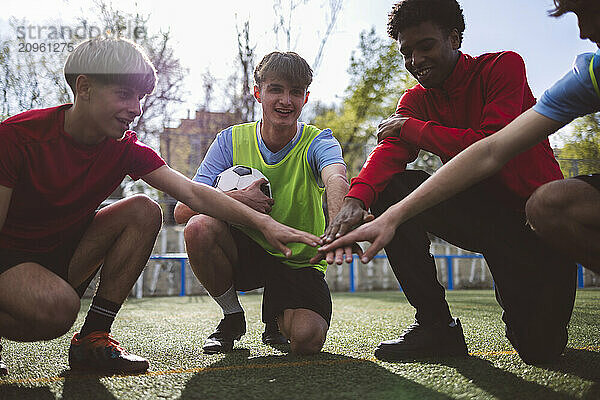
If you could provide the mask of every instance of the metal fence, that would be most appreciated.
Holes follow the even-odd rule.
[[[132,291],[132,295],[138,298],[146,296],[165,296],[175,295],[182,296],[208,294],[192,273],[185,253],[175,253],[152,256],[146,269],[139,279]],[[382,254],[376,256],[373,261],[365,265],[361,264],[356,256],[351,263],[346,264],[330,266],[326,275],[326,279],[332,291],[344,291],[349,292],[379,290],[402,290],[393,273],[386,256]],[[479,254],[433,254],[438,271],[438,279],[448,290],[476,288],[493,288],[493,281],[485,263],[483,256]],[[598,275],[578,265],[577,286],[581,288],[600,285],[600,280]]]

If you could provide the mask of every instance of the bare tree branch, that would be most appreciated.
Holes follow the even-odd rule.
[[[329,14],[327,18],[328,23],[326,31],[324,35],[321,39],[318,51],[312,66],[313,71],[315,75],[322,61],[323,52],[326,44],[336,24],[338,16],[342,9],[343,4],[343,0],[329,0],[329,6],[330,10]]]

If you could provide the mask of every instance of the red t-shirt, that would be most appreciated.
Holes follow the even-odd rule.
[[[128,174],[135,180],[165,164],[161,157],[153,150],[137,140],[135,132],[127,131],[121,141],[109,138],[96,145],[86,145],[78,143],[64,131],[64,116],[71,103],[56,107],[28,111],[9,118],[0,124],[0,184],[13,189],[12,195],[5,223],[0,232],[0,247],[39,252],[51,250],[70,238],[84,226],[98,207],[119,185]]]
[[[354,178],[348,196],[360,199],[368,208],[394,175],[405,170],[406,164],[414,160],[421,149],[434,153],[446,162],[473,143],[500,130],[515,118],[535,104],[535,100],[528,85],[523,60],[516,52],[502,52],[485,54],[475,58],[461,53],[456,66],[441,88],[426,89],[419,84],[405,93],[399,101],[396,113],[409,117],[403,126],[399,137],[388,137],[378,144],[369,156],[358,177]],[[524,211],[524,202],[540,185],[563,177],[547,139],[522,153],[507,163],[500,172],[486,181],[489,190],[502,198],[508,206]]]

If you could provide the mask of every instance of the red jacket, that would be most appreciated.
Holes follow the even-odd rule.
[[[368,208],[394,175],[405,170],[406,165],[415,159],[420,149],[426,150],[439,156],[444,163],[475,142],[498,131],[536,103],[528,85],[523,59],[515,52],[487,53],[475,58],[462,53],[453,71],[441,88],[426,89],[419,84],[405,93],[398,102],[397,113],[409,118],[404,124],[398,137],[389,137],[380,142],[369,156],[358,176],[352,179],[348,196],[360,199]],[[547,182],[563,178],[547,139],[519,155],[507,163],[500,172],[486,181],[487,185],[510,206],[523,211],[524,203],[537,187]]]

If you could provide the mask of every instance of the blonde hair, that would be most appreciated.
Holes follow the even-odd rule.
[[[74,94],[76,93],[75,83],[78,75],[85,75],[104,84],[118,84],[136,88],[144,93],[149,94],[153,91],[157,80],[156,71],[153,65],[141,47],[134,43],[124,39],[116,38],[97,37],[85,41],[79,44],[68,57],[64,66],[64,75],[67,82]]]

